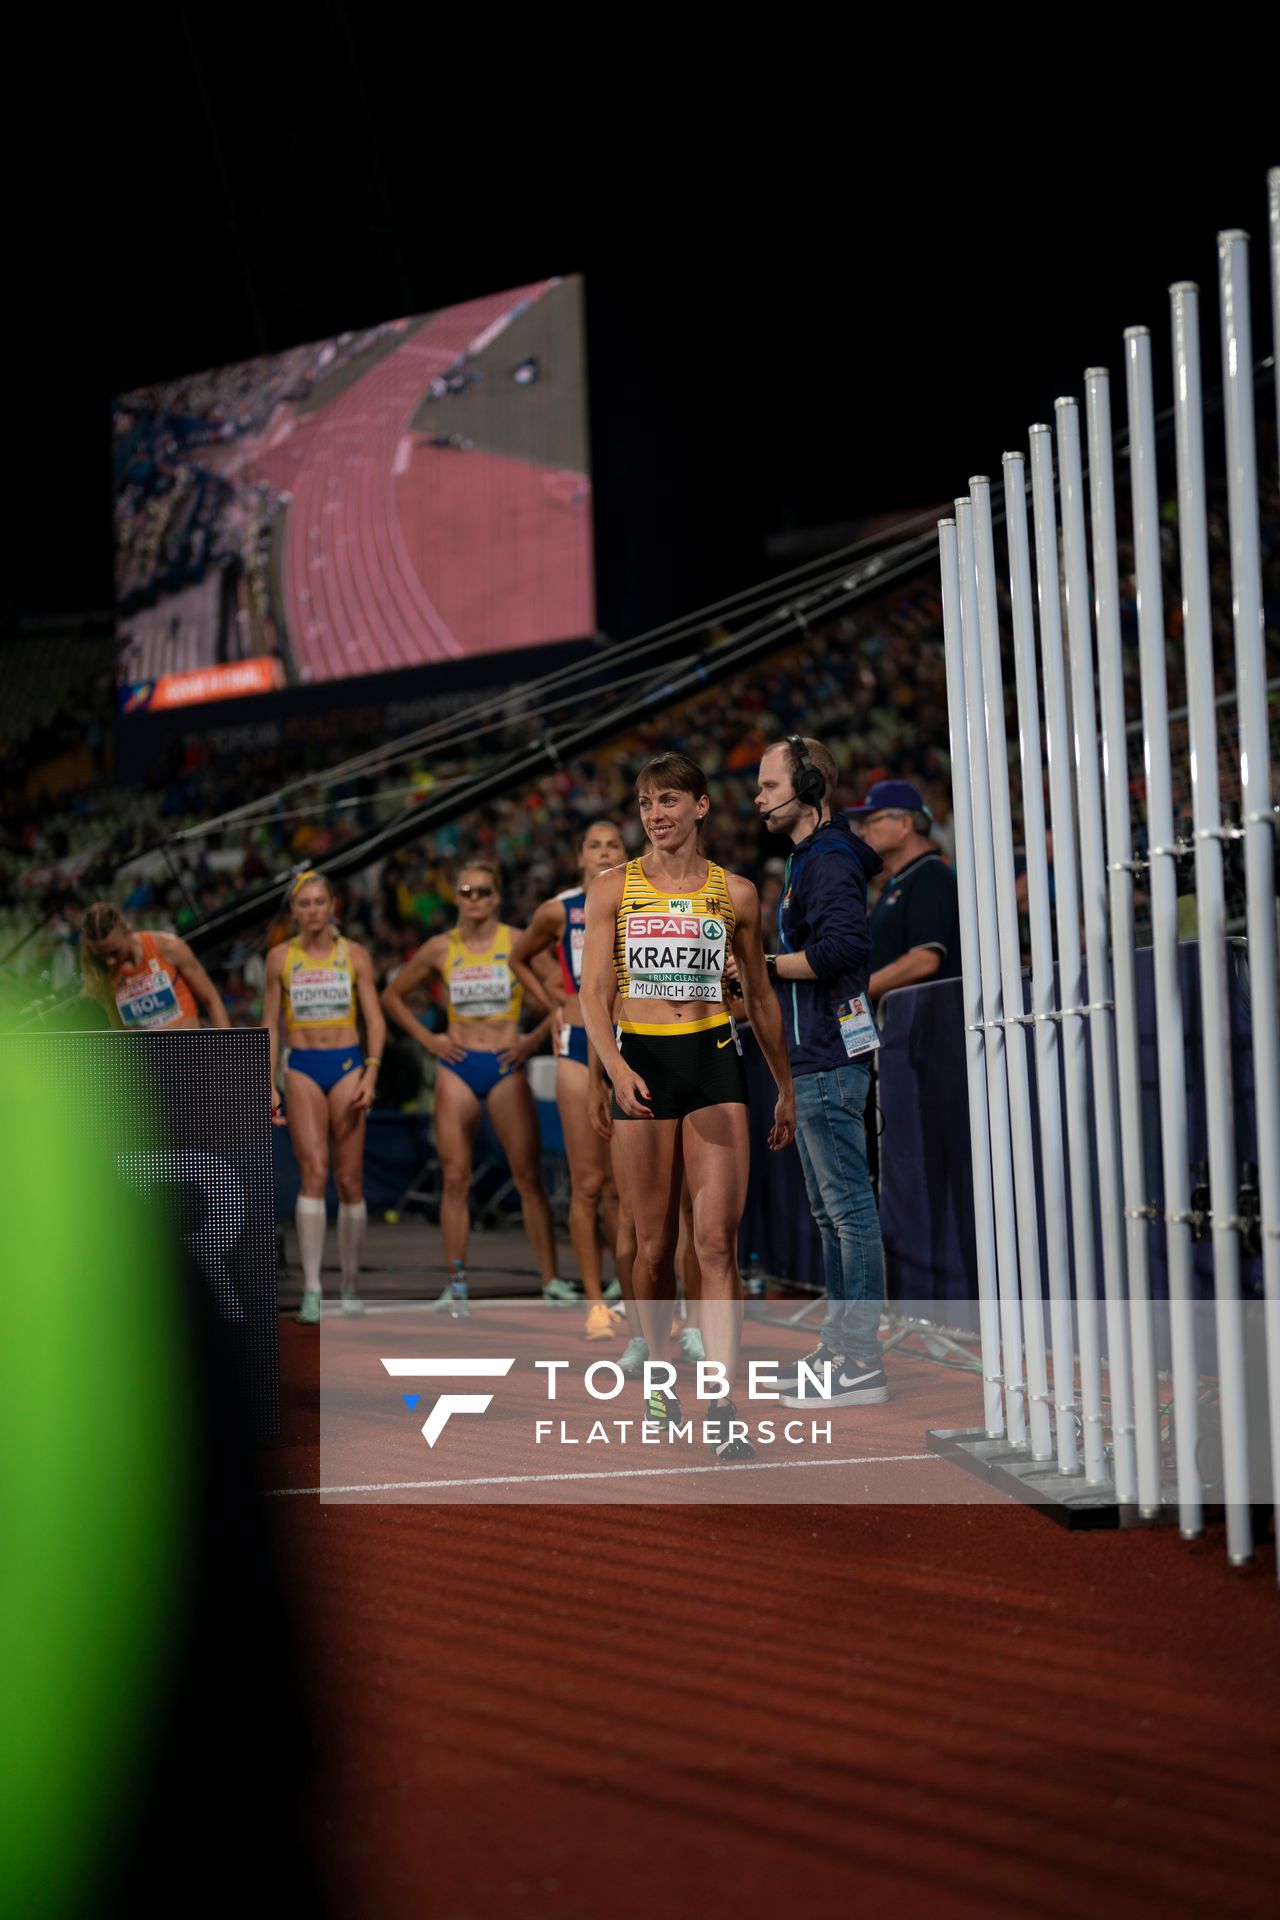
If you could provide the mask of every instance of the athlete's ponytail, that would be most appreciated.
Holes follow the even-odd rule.
[[[123,913],[112,903],[100,900],[92,903],[83,915],[79,953],[83,995],[102,1007],[113,1027],[121,1030],[124,1024],[118,1009],[108,970],[89,943],[106,939],[118,930],[128,934],[131,930]]]

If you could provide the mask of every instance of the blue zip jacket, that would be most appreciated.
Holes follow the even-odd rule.
[[[880,857],[854,832],[845,814],[837,814],[794,847],[789,858],[779,917],[782,951],[805,953],[816,980],[778,980],[777,984],[793,1075],[829,1070],[849,1064],[839,1025],[839,1010],[854,996],[865,992],[869,973],[870,941],[867,918],[867,882],[883,867]]]

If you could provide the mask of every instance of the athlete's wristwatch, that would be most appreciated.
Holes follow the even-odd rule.
[[[766,953],[765,958],[765,962],[766,968],[771,978],[775,980],[778,978],[777,969],[778,955],[775,953]]]

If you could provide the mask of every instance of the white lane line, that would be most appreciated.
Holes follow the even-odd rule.
[[[346,1485],[328,1487],[265,1489],[265,1497],[287,1497],[492,1486],[507,1486],[624,1479],[673,1477],[712,1473],[720,1475],[734,1471],[753,1472],[841,1466],[848,1468],[889,1464],[938,1462],[942,1457],[931,1452],[902,1455],[823,1459],[760,1461],[733,1466],[718,1462],[686,1467],[662,1467],[504,1476],[476,1477]]]

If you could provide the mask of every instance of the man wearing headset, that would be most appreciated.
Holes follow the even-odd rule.
[[[832,816],[830,801],[839,776],[831,753],[817,740],[792,736],[768,749],[760,762],[756,806],[773,831],[787,835],[792,843],[779,910],[780,952],[767,958],[779,994],[796,1092],[797,1140],[808,1195],[823,1246],[828,1298],[820,1345],[803,1359],[822,1381],[824,1364],[830,1364],[831,1397],[822,1403],[801,1392],[800,1367],[780,1373],[784,1407],[879,1405],[889,1397],[877,1338],[884,1293],[883,1253],[877,1208],[868,1170],[864,1117],[872,1057],[879,1040],[866,996],[870,953],[866,883],[883,865],[878,854],[855,834],[843,813]]]

